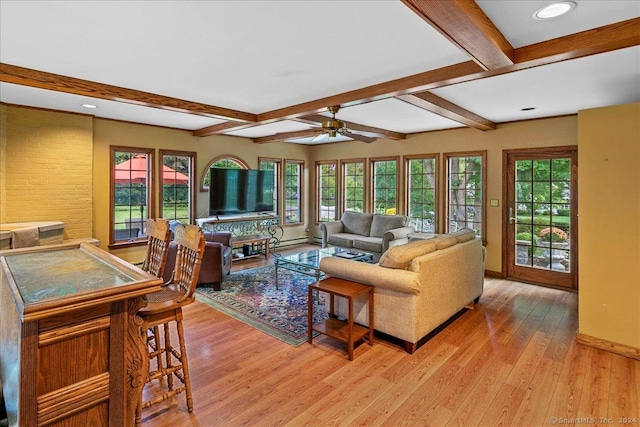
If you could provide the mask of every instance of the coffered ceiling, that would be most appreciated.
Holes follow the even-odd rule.
[[[578,110],[640,101],[640,0],[575,0],[576,6],[569,14],[550,20],[533,19],[533,13],[552,1],[527,0],[365,1],[1,1],[0,6],[0,102],[94,115],[100,117],[189,130],[196,136],[223,134],[251,138],[257,143],[280,141],[307,144],[349,141],[345,136],[318,139],[315,129],[328,115],[327,106],[342,105],[337,115],[352,133],[381,138],[383,143],[403,139],[412,133],[468,126],[485,133],[503,122],[572,114]],[[81,106],[88,103],[98,107],[90,111]]]

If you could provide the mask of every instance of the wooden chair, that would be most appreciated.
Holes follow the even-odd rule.
[[[141,268],[157,277],[162,278],[164,273],[165,268],[167,261],[168,250],[171,238],[171,232],[169,222],[163,219],[156,220],[150,219],[146,221],[146,233],[148,238],[146,258]]]
[[[164,363],[160,362],[157,369],[149,372],[147,382],[166,377],[166,384],[168,391],[147,401],[142,404],[142,396],[136,411],[136,425],[141,422],[142,409],[170,398],[182,392],[186,392],[187,408],[190,413],[193,409],[193,404],[182,320],[182,307],[194,301],[194,294],[201,265],[205,244],[204,234],[200,228],[194,225],[180,226],[175,229],[175,242],[178,247],[176,258],[176,266],[170,281],[164,284],[161,291],[147,295],[148,305],[138,311],[138,315],[142,320],[142,330],[146,334],[148,330],[163,325],[164,331],[164,343],[156,349],[160,354],[164,353],[165,357]],[[170,322],[176,322],[177,331],[179,342],[179,351],[171,345],[169,326]],[[182,382],[182,386],[174,388],[173,379],[174,375]],[[150,358],[156,357],[152,351]],[[174,364],[174,357],[177,362]]]
[[[172,233],[170,227],[170,223],[164,219],[149,219],[146,223],[146,233],[148,237],[147,250],[145,259],[142,264],[141,268],[157,277],[162,278],[164,274],[167,263],[170,244]],[[162,365],[161,354],[162,352],[159,343],[159,328],[155,325],[147,334],[146,340],[148,346],[152,349],[149,353],[149,358],[156,358],[158,366]]]

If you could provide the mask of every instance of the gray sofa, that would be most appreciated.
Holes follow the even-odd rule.
[[[415,231],[414,227],[409,225],[409,218],[404,215],[388,215],[345,211],[340,221],[325,222],[318,225],[322,235],[322,248],[329,245],[359,249],[380,255],[393,246],[408,243],[407,235]]]

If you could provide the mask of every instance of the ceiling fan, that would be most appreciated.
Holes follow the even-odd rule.
[[[338,105],[328,107],[328,111],[332,114],[332,117],[321,123],[321,128],[312,128],[322,133],[311,140],[313,142],[319,141],[323,139],[335,137],[339,134],[349,138],[367,143],[375,142],[378,138],[369,137],[365,135],[354,133],[348,130],[346,122],[336,119],[335,115],[341,107]]]

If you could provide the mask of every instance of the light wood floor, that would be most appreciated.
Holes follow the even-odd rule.
[[[577,327],[577,294],[497,279],[486,279],[484,293],[475,309],[464,314],[412,355],[395,345],[377,339],[373,347],[363,344],[356,349],[354,361],[348,362],[344,345],[325,337],[295,348],[231,318],[197,301],[184,309],[186,337],[194,398],[194,413],[187,413],[184,394],[143,411],[143,426],[301,426],[305,425],[360,426],[390,425],[430,426],[537,426],[558,424],[579,425],[639,425],[640,389],[640,361],[577,344],[574,338]],[[234,270],[258,266],[265,261],[247,260],[234,266]],[[635,418],[635,422],[623,423],[622,418]],[[566,419],[580,419],[570,424]]]

